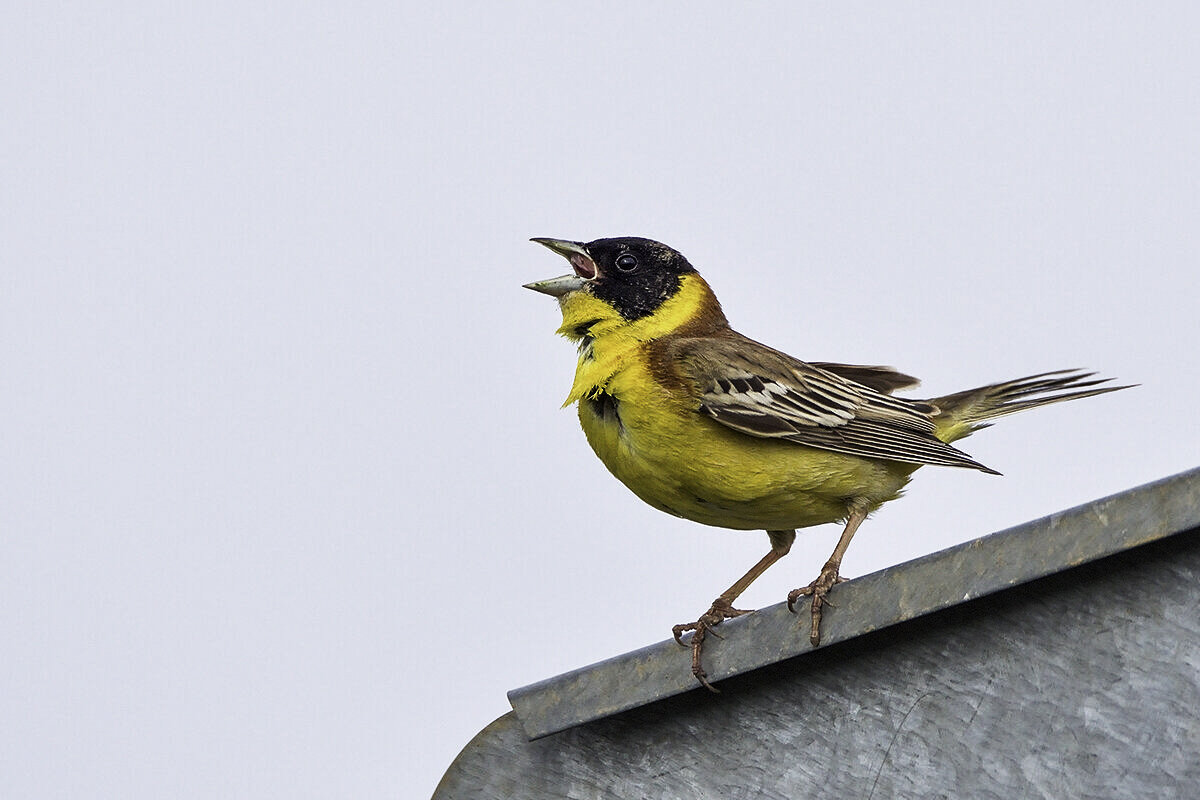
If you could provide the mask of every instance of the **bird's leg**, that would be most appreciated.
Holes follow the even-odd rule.
[[[701,663],[701,653],[704,640],[709,632],[721,638],[713,629],[724,620],[746,614],[752,611],[735,609],[732,604],[755,580],[773,564],[788,553],[795,538],[795,530],[782,531],[768,531],[772,548],[764,557],[715,600],[710,607],[696,622],[676,625],[672,629],[673,637],[682,646],[686,646],[681,638],[685,632],[692,631],[691,647],[692,655],[692,673],[701,684],[713,692],[719,692],[709,681]]]
[[[829,604],[826,597],[833,586],[845,580],[839,574],[842,559],[854,534],[868,514],[865,510],[858,509],[850,511],[845,528],[831,556],[822,569],[818,577],[807,586],[790,592],[787,597],[788,609],[794,612],[797,599],[802,596],[811,596],[811,626],[810,641],[814,647],[820,644],[820,623],[823,605]]]

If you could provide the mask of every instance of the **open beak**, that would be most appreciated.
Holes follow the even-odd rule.
[[[596,279],[599,275],[598,269],[582,243],[548,238],[534,238],[530,240],[538,243],[566,258],[572,266],[573,273],[541,281],[525,284],[524,287],[556,297],[560,297],[570,292],[582,289],[588,282]]]

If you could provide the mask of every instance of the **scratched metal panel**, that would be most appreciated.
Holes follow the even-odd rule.
[[[823,647],[841,642],[1023,583],[1200,525],[1200,468],[1009,529],[839,585],[832,594],[836,607],[827,609],[822,623]],[[530,739],[695,689],[688,652],[669,640],[509,692],[510,702]],[[799,616],[790,613],[782,603],[721,624],[722,638],[711,638],[705,643],[704,661],[711,680],[720,680],[814,651],[808,640],[808,600],[797,605]]]
[[[721,696],[696,690],[530,742],[514,713],[503,716],[479,734],[450,767],[434,798],[725,798],[876,797],[953,798],[1200,797],[1200,528],[811,653],[725,681]]]

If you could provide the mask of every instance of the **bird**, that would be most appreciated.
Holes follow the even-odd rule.
[[[917,379],[888,367],[803,361],[733,331],[712,288],[680,252],[658,241],[639,237],[602,238],[587,242],[538,237],[531,239],[568,260],[572,272],[524,286],[557,299],[563,319],[557,332],[578,346],[577,370],[564,407],[575,404],[586,440],[607,469],[640,499],[664,512],[713,527],[766,531],[771,549],[694,621],[673,626],[672,635],[681,646],[690,631],[691,672],[700,685],[717,692],[702,665],[703,642],[724,620],[750,613],[733,604],[754,580],[788,553],[799,529],[838,521],[845,526],[833,552],[814,581],[787,594],[788,607],[794,611],[799,597],[811,597],[809,639],[819,646],[822,609],[841,578],[840,565],[852,538],[869,514],[900,495],[915,470],[924,465],[951,466],[1000,475],[951,444],[1006,415],[1050,404],[1113,392],[1129,386],[1100,386],[1113,380],[1079,369],[1055,370],[930,399],[907,399],[893,393],[918,385]]]

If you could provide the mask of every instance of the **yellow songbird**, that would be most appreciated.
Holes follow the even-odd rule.
[[[673,627],[675,639],[692,630],[692,674],[711,690],[700,659],[705,635],[725,619],[749,612],[733,608],[733,601],[762,573],[790,550],[796,529],[844,520],[841,538],[817,579],[788,595],[789,608],[801,595],[811,595],[811,643],[819,644],[821,610],[827,595],[838,581],[841,561],[854,533],[869,514],[899,494],[917,468],[926,464],[967,467],[998,475],[950,444],[1001,416],[1047,404],[1101,394],[1128,387],[1088,388],[1106,382],[1078,369],[1050,372],[927,400],[896,398],[891,392],[916,385],[916,379],[885,367],[801,361],[732,331],[713,291],[683,255],[662,243],[628,236],[584,243],[544,238],[532,239],[568,259],[572,273],[526,286],[559,299],[563,320],[558,332],[579,345],[575,379],[565,404],[577,403],[580,422],[591,447],[610,471],[642,500],[665,512],[715,527],[767,531],[772,549],[694,622]]]

